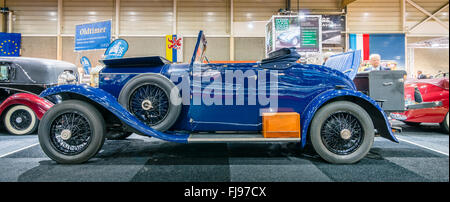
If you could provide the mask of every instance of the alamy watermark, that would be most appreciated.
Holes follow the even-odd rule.
[[[223,69],[205,68],[194,66],[193,71],[171,74],[170,80],[178,84],[172,89],[170,97],[173,104],[178,105],[182,103],[184,105],[203,105],[207,106],[216,105],[259,105],[267,111],[277,112],[278,106],[278,70],[254,69],[249,69],[244,71],[239,69]]]

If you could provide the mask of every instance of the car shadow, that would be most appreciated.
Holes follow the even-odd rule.
[[[448,133],[446,133],[440,128],[439,124],[421,124],[417,126],[409,126],[405,124],[399,126],[402,127],[402,132],[406,132],[421,133],[432,133],[437,135],[441,134],[444,135],[448,135]]]
[[[19,176],[18,181],[138,181],[151,179],[157,181],[182,181],[186,180],[199,181],[228,181],[230,176],[219,174],[213,177],[211,173],[230,173],[230,166],[237,165],[255,165],[259,167],[272,166],[301,166],[307,164],[328,168],[338,166],[326,162],[313,152],[299,149],[298,144],[288,143],[222,143],[200,144],[185,144],[162,141],[145,141],[141,139],[127,139],[125,140],[110,140],[106,141],[100,152],[86,163],[74,165],[63,165],[49,159],[38,161],[39,165],[26,171]],[[359,162],[350,167],[370,165],[390,165],[393,164],[384,158],[389,157],[437,157],[432,154],[419,148],[385,148],[377,146],[371,149],[368,155]]]

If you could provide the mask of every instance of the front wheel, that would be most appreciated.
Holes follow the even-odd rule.
[[[331,163],[340,164],[348,164],[357,162],[366,156],[372,146],[374,139],[374,128],[373,123],[368,113],[358,105],[347,101],[337,101],[326,105],[319,110],[315,115],[310,126],[310,137],[311,143],[315,151],[325,160]]]
[[[443,122],[440,123],[440,128],[441,126],[442,131],[448,134],[449,132],[449,114],[447,111],[447,113],[443,121]]]
[[[103,144],[105,139],[105,123],[103,117],[95,107],[88,103],[75,100],[69,100],[56,105],[46,112],[39,125],[38,135],[40,144],[44,152],[52,159],[59,163],[68,164],[82,163],[88,160],[95,155],[99,151]]]
[[[6,113],[4,117],[4,123],[5,127],[10,134],[17,135],[25,135],[33,133],[36,129],[39,121],[34,112],[30,107],[23,105],[17,105],[12,107],[6,112]]]

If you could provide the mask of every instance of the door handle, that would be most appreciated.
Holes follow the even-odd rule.
[[[393,85],[393,82],[385,82],[384,81],[383,86],[388,86]]]

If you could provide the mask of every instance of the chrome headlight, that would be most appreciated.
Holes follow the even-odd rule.
[[[76,83],[77,80],[75,75],[71,72],[69,71],[65,71],[61,73],[58,77],[58,85],[65,84],[69,84]]]

